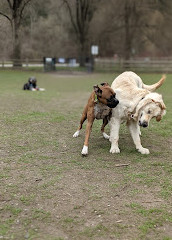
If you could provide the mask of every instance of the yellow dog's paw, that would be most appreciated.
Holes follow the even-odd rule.
[[[141,147],[143,148],[138,149],[138,151],[142,154],[149,154],[150,153],[149,149],[145,148]]]
[[[111,147],[110,152],[111,153],[120,153],[120,149],[117,147]]]

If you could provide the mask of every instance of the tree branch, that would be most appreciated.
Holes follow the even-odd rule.
[[[11,0],[7,0],[7,1],[9,5],[10,9],[12,9],[12,5],[10,1]]]
[[[73,26],[76,33],[77,35],[78,33],[78,31],[75,23],[73,17],[71,9],[69,4],[67,0],[63,0],[63,1],[67,8],[69,12],[70,18]]]
[[[11,22],[11,21],[10,17],[5,14],[1,12],[0,11],[0,15],[4,16],[6,18]]]
[[[80,5],[79,7],[79,4],[83,4],[78,2],[80,1],[78,0],[76,0],[76,18],[78,29],[78,31],[81,37],[82,33],[81,35],[82,31],[84,31],[84,25],[81,26],[82,12],[82,8],[81,10],[82,6]]]
[[[10,17],[5,14],[1,12],[0,11],[0,15],[1,15],[7,19],[9,20],[12,30],[13,32],[13,28],[12,19]]]
[[[19,24],[21,24],[21,20],[22,18],[23,12],[27,4],[33,0],[28,0],[25,2],[24,3],[20,11],[20,15]]]

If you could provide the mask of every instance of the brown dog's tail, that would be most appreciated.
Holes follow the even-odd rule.
[[[161,79],[156,83],[152,85],[149,85],[143,84],[143,88],[148,90],[152,92],[153,91],[160,87],[164,82],[166,78],[166,75],[163,75]]]

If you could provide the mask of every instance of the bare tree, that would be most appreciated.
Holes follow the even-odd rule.
[[[172,36],[171,32],[172,0],[110,0],[106,1],[96,0],[20,0],[0,0],[0,28],[1,32],[0,37],[1,56],[12,56],[20,61],[21,57],[34,58],[41,58],[44,56],[68,57],[75,56],[80,57],[80,64],[84,64],[86,56],[90,56],[90,45],[93,44],[99,45],[99,56],[113,57],[115,54],[123,58],[128,59],[134,56],[150,54],[167,56],[172,53],[171,48],[171,44]],[[18,63],[14,61],[14,66]]]
[[[68,0],[62,0],[68,11],[68,12],[71,22],[77,41],[79,44],[80,66],[84,66],[85,62],[86,52],[86,45],[88,42],[88,34],[91,21],[95,12],[97,8],[97,3],[101,0],[72,0],[74,1]]]
[[[13,65],[15,66],[19,66],[21,65],[20,61],[21,57],[21,47],[19,33],[21,25],[23,18],[23,13],[26,7],[32,0],[6,0],[5,4],[7,4],[7,8],[5,12],[0,11],[0,15],[4,16],[7,20],[8,19],[11,25],[12,30],[13,44],[13,55],[14,61]],[[18,61],[15,61],[16,60]]]
[[[140,40],[149,33],[152,32],[157,31],[159,23],[152,20],[154,19],[156,15],[165,14],[169,11],[168,5],[169,1],[169,0],[166,1],[162,0],[144,0],[146,1],[140,0],[126,0],[124,1],[123,2],[123,15],[122,15],[124,26],[124,57],[127,61],[130,58],[132,54],[133,46],[135,43],[138,36],[139,35]]]
[[[156,49],[159,55],[163,55],[167,56],[172,54],[171,44],[172,40],[172,35],[170,30],[172,27],[172,4],[171,0],[159,0],[157,6],[158,13],[155,15],[153,19],[150,19],[151,22],[156,22],[156,27],[153,29],[148,29],[145,33],[145,35],[147,39]]]

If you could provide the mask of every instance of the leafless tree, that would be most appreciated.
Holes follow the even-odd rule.
[[[0,37],[1,57],[13,56],[14,59],[29,58],[41,58],[45,56],[70,58],[71,57],[80,57],[82,66],[84,64],[85,56],[90,56],[90,48],[91,44],[99,45],[99,56],[106,57],[118,56],[123,58],[128,59],[134,56],[167,56],[172,54],[171,47],[172,36],[171,31],[172,23],[171,19],[172,13],[172,0],[110,0],[106,1],[96,0],[6,0],[0,0],[0,28],[1,32]],[[11,50],[14,44],[14,51]],[[13,32],[13,39],[11,36]]]
[[[19,34],[20,28],[23,18],[23,14],[26,7],[32,0],[5,0],[4,3],[7,4],[7,7],[5,12],[0,11],[0,15],[4,16],[7,20],[8,19],[11,25],[13,42],[13,58],[18,61],[14,61],[14,66],[19,66],[21,65],[20,61],[21,57],[21,47]]]
[[[71,22],[77,41],[79,44],[79,45],[80,65],[83,66],[85,61],[86,51],[86,45],[88,42],[88,33],[91,21],[95,12],[96,11],[98,2],[100,2],[100,0],[72,0],[74,1],[68,0],[62,0],[68,11],[68,12]]]
[[[105,33],[109,38],[109,35],[115,36],[114,40],[115,42],[118,38],[118,42],[116,42],[117,50],[120,55],[127,60],[131,58],[131,56],[135,53],[137,48],[141,51],[141,45],[143,46],[145,42],[147,34],[149,34],[156,31],[158,27],[159,22],[154,21],[155,16],[158,16],[162,14],[166,14],[170,8],[166,5],[171,1],[167,0],[166,1],[162,0],[125,0],[121,1],[115,0],[111,0],[111,12],[109,12],[113,20],[108,22],[110,24],[105,27],[104,35]]]

